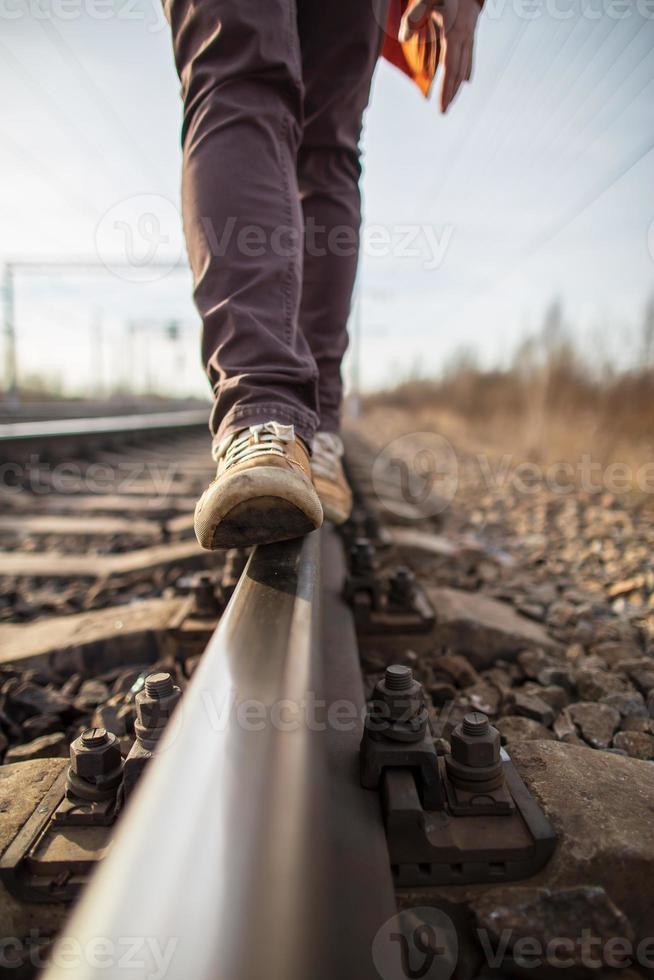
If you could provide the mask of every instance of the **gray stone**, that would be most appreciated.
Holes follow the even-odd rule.
[[[558,592],[555,584],[551,582],[543,582],[529,588],[529,595],[532,600],[545,605],[549,605],[555,602],[558,598]]]
[[[608,667],[614,667],[624,662],[636,660],[640,655],[640,650],[634,645],[617,642],[604,642],[593,645],[592,651],[604,661]]]
[[[596,671],[604,671],[607,669],[603,660],[594,654],[588,654],[581,663],[577,664],[577,669],[582,669],[584,668]]]
[[[569,692],[573,691],[575,686],[574,677],[574,673],[569,667],[554,665],[542,669],[537,676],[538,683],[545,687],[554,686],[561,687]]]
[[[496,601],[478,593],[470,593],[455,589],[438,588],[427,590],[436,614],[434,637],[437,642],[458,653],[466,654],[476,668],[490,666],[498,657],[515,658],[520,651],[529,648],[554,648],[555,644],[542,626],[517,614],[509,604]]]
[[[90,710],[108,699],[110,694],[108,686],[99,680],[86,680],[81,686],[75,700],[75,704],[83,703],[86,710]]]
[[[493,685],[483,680],[466,689],[465,693],[470,703],[471,707],[488,715],[492,718],[498,713],[502,696],[500,691]]]
[[[618,732],[614,737],[613,742],[613,747],[624,750],[631,757],[643,760],[650,760],[654,759],[654,736],[643,732],[631,731]]]
[[[631,716],[621,719],[620,730],[625,731],[632,731],[650,733],[654,733],[654,719],[648,718],[642,718]]]
[[[517,661],[525,677],[532,680],[536,680],[545,668],[552,665],[551,658],[541,649],[527,650],[518,653]]]
[[[418,530],[410,527],[393,527],[390,531],[393,545],[398,551],[402,560],[412,565],[416,562],[429,563],[435,558],[451,560],[460,556],[461,547],[457,541],[443,535],[429,533],[422,529]],[[483,549],[478,548],[478,556],[480,557],[484,554]]]
[[[584,666],[575,672],[575,681],[579,699],[586,701],[594,701],[602,699],[612,693],[625,693],[633,692],[633,687],[626,679],[619,674]]]
[[[128,703],[120,706],[118,710],[118,719],[125,725],[126,733],[128,734],[132,734],[134,729],[134,723],[136,719],[136,705],[133,703]]]
[[[507,693],[505,703],[513,715],[517,715],[532,719],[545,726],[550,726],[554,719],[554,713],[550,705],[537,695],[527,693],[520,689],[515,689]]]
[[[500,731],[502,738],[502,743],[511,747],[515,744],[526,741],[545,739],[555,739],[555,735],[547,728],[538,721],[522,716],[508,715],[494,722],[496,728]]]
[[[457,695],[457,691],[455,687],[448,683],[433,683],[429,685],[429,692],[432,702],[435,707],[442,707],[455,699]]]
[[[61,720],[58,715],[49,715],[36,715],[26,719],[22,725],[23,736],[29,740],[61,730]]]
[[[28,715],[37,714],[49,714],[60,715],[71,709],[71,701],[54,689],[42,687],[28,682],[20,684],[11,691],[10,698],[11,702]]]
[[[111,694],[123,694],[127,693],[142,675],[146,675],[153,668],[140,664],[120,671],[116,676],[112,683]],[[372,666],[371,669],[384,670],[387,662],[385,658],[379,657],[379,662],[376,666]]]
[[[574,604],[561,600],[550,605],[547,615],[547,622],[549,626],[560,628],[572,624],[578,616],[578,612],[577,608]]]
[[[635,661],[626,661],[621,664],[621,670],[626,673],[644,695],[648,696],[650,691],[654,690],[654,660],[648,658]]]
[[[497,665],[483,672],[482,676],[485,681],[491,684],[503,693],[511,689],[514,679],[510,670],[505,667]],[[517,665],[509,665],[515,669]]]
[[[608,941],[618,936],[630,943],[634,942],[634,931],[628,919],[601,887],[587,885],[567,888],[548,888],[518,885],[493,888],[472,903],[478,929],[483,930],[496,949],[501,949],[503,944],[513,952],[516,965],[525,969],[534,968],[534,958],[524,957],[519,944],[529,939],[538,943],[543,952],[554,939],[566,941],[565,955],[571,961],[568,968],[586,968],[589,951],[595,952],[596,963],[600,958],[596,951],[602,951],[604,958],[602,965],[613,967],[630,964],[622,952],[620,961]],[[584,945],[584,934],[596,940],[593,946]],[[530,948],[526,943],[522,948],[526,953]]]
[[[46,664],[42,664],[37,667],[25,670],[22,674],[22,681],[29,682],[42,686],[54,685],[60,687],[62,682],[62,678]]]
[[[436,738],[440,738],[449,739],[450,735],[453,730],[463,719],[470,711],[470,706],[466,703],[455,701],[446,706],[431,723],[432,732]]]
[[[119,737],[124,736],[127,732],[124,718],[119,715],[120,705],[112,704],[105,704],[98,707],[94,712],[91,723],[91,727],[101,727]]]
[[[647,718],[648,714],[644,699],[640,693],[634,691],[632,692],[617,692],[611,693],[601,698],[601,702],[606,704],[618,710],[622,718]]]
[[[74,698],[78,692],[83,681],[83,676],[79,673],[74,673],[69,677],[61,687],[61,694],[68,698]]]
[[[53,732],[39,737],[23,745],[14,746],[7,751],[5,757],[5,764],[23,762],[36,759],[53,758],[67,758],[69,754],[69,744],[68,740],[63,732]]]
[[[465,688],[475,684],[480,680],[479,675],[468,659],[464,656],[451,653],[446,653],[435,660],[433,664],[433,668],[436,673],[441,673],[453,681],[459,688]]]
[[[557,714],[570,703],[570,696],[568,692],[565,688],[553,684],[546,686],[540,684],[532,681],[528,681],[523,685],[522,690],[531,696],[535,696],[543,700],[553,709],[555,714]]]
[[[579,729],[582,736],[587,743],[595,748],[606,748],[611,744],[611,740],[620,723],[620,714],[616,709],[604,704],[588,702],[578,702],[571,705],[567,709],[572,720]]]
[[[582,666],[583,662],[586,657],[586,651],[583,645],[579,642],[575,642],[568,646],[565,653],[566,661],[572,666]]]
[[[536,603],[521,603],[516,606],[519,613],[530,619],[540,622],[544,620],[546,611],[544,606]]]
[[[568,710],[564,709],[555,720],[553,725],[553,729],[556,735],[560,740],[577,744],[583,744],[577,733],[577,729],[572,719]]]

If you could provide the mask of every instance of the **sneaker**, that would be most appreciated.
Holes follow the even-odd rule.
[[[325,518],[336,525],[344,523],[350,516],[352,508],[352,493],[345,476],[342,463],[344,450],[342,441],[337,434],[329,432],[318,432],[315,436],[312,449],[311,468],[314,485],[323,508]]]
[[[321,504],[312,483],[308,451],[303,442],[294,435],[294,426],[271,422],[251,426],[227,437],[219,446],[216,455],[218,463],[217,476],[196,504],[194,525],[197,538],[202,547],[208,550],[256,545],[300,537],[320,527],[323,519]]]

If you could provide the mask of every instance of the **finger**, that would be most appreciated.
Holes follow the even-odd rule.
[[[445,38],[445,49],[443,63],[444,68],[441,92],[441,111],[445,113],[452,101],[454,95],[460,84],[460,80],[458,74],[461,56],[461,43]]]
[[[452,93],[450,101],[450,105],[452,105],[458,94],[465,79],[468,61],[467,60],[467,46],[465,42],[462,42],[460,46],[460,53],[458,65],[454,77],[455,79]]]
[[[466,56],[466,68],[464,76],[466,82],[470,82],[472,77],[473,63],[473,46],[472,42],[468,42],[465,46]]]
[[[460,44],[460,53],[457,71],[457,77],[459,81],[459,88],[466,78],[468,66],[468,45],[465,41]]]
[[[459,69],[453,74],[453,82],[449,102],[448,109],[452,106],[456,99],[464,80],[463,72]]]

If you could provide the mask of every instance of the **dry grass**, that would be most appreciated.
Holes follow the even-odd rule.
[[[495,455],[512,454],[514,465],[525,460],[545,466],[564,461],[576,465],[585,455],[604,467],[614,463],[625,464],[634,474],[648,463],[654,472],[654,366],[644,366],[616,374],[607,367],[591,368],[566,340],[553,344],[523,347],[508,370],[484,371],[464,356],[437,381],[414,380],[367,398],[365,405],[368,424],[382,409],[386,415],[386,433],[423,429],[437,430],[463,449]]]

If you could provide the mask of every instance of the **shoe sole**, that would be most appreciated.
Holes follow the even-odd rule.
[[[351,515],[351,510],[346,513],[335,508],[331,507],[322,500],[321,501],[323,508],[325,522],[328,521],[335,526],[339,526],[345,523]]]
[[[211,550],[248,547],[298,538],[311,532],[317,528],[302,510],[282,498],[270,496],[263,496],[248,500],[237,505],[228,512],[213,531],[211,542]]]

